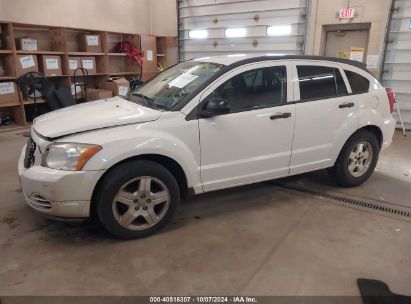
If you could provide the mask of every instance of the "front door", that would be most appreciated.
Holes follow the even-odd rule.
[[[227,74],[203,94],[200,107],[206,103],[208,98],[221,98],[227,101],[231,108],[229,113],[209,118],[199,118],[200,141],[201,147],[201,175],[204,191],[208,191],[261,181],[281,176],[288,175],[295,118],[295,105],[286,103],[292,100],[293,96],[292,86],[286,86],[290,81],[287,64],[264,62],[242,67]]]

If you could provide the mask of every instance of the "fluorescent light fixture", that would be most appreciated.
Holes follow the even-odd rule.
[[[233,38],[242,37],[246,36],[247,32],[246,28],[229,28],[225,30],[225,36],[229,38]]]
[[[284,56],[287,54],[279,53],[266,53],[266,56]]]
[[[189,33],[189,38],[194,39],[204,39],[208,37],[208,31],[206,30],[190,30]]]
[[[285,36],[290,34],[292,29],[291,30],[291,25],[282,25],[278,26],[271,26],[267,27],[267,35],[270,36]]]

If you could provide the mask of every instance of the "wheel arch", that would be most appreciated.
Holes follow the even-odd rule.
[[[344,143],[340,146],[335,158],[335,162],[337,160],[350,138],[359,132],[366,130],[370,132],[376,136],[379,144],[380,149],[381,149],[383,141],[383,134],[381,130],[378,126],[374,125],[366,125],[356,130],[348,136]]]
[[[329,172],[335,179],[340,186],[346,187],[350,187],[357,186],[361,184],[369,178],[376,166],[378,159],[378,146],[381,151],[383,140],[383,135],[382,131],[378,126],[374,125],[367,125],[358,129],[349,136],[341,148],[333,166],[329,168]],[[372,158],[370,165],[372,169],[367,168],[365,172],[358,176],[353,176],[348,173],[347,168],[348,163],[346,161],[347,154],[346,153],[350,154],[352,150],[346,150],[353,147],[347,145],[355,143],[356,145],[358,140],[363,140],[365,134],[369,138],[373,135],[375,136],[376,142],[373,144],[376,145],[376,152],[377,156]],[[366,134],[363,132],[366,131]]]
[[[116,163],[109,168],[100,178],[97,182],[92,194],[91,200],[90,213],[90,217],[95,217],[96,213],[96,205],[95,200],[98,192],[105,178],[108,174],[112,170],[116,167],[127,162],[138,160],[146,160],[155,162],[165,167],[175,177],[180,189],[180,194],[182,198],[186,198],[192,195],[193,191],[188,188],[188,182],[186,173],[181,165],[175,160],[167,156],[159,154],[140,154],[142,155],[133,156],[122,160]]]
[[[383,135],[382,131],[378,126],[374,125],[367,125],[360,128],[349,137],[349,138],[353,136],[355,134],[363,130],[366,130],[370,132],[376,136],[379,144],[380,149],[381,149],[383,141]],[[347,140],[348,142],[348,139]]]

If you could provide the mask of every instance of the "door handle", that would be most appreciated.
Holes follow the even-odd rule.
[[[291,117],[291,113],[287,113],[289,112],[286,113],[282,113],[271,115],[270,118],[272,120],[284,118],[288,118]]]
[[[352,102],[347,102],[349,103],[344,103],[339,105],[339,108],[349,108],[354,107],[354,103]]]

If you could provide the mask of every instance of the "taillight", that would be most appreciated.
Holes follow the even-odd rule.
[[[390,112],[393,113],[395,100],[395,92],[390,88],[386,88],[386,90],[389,101],[390,108]]]

